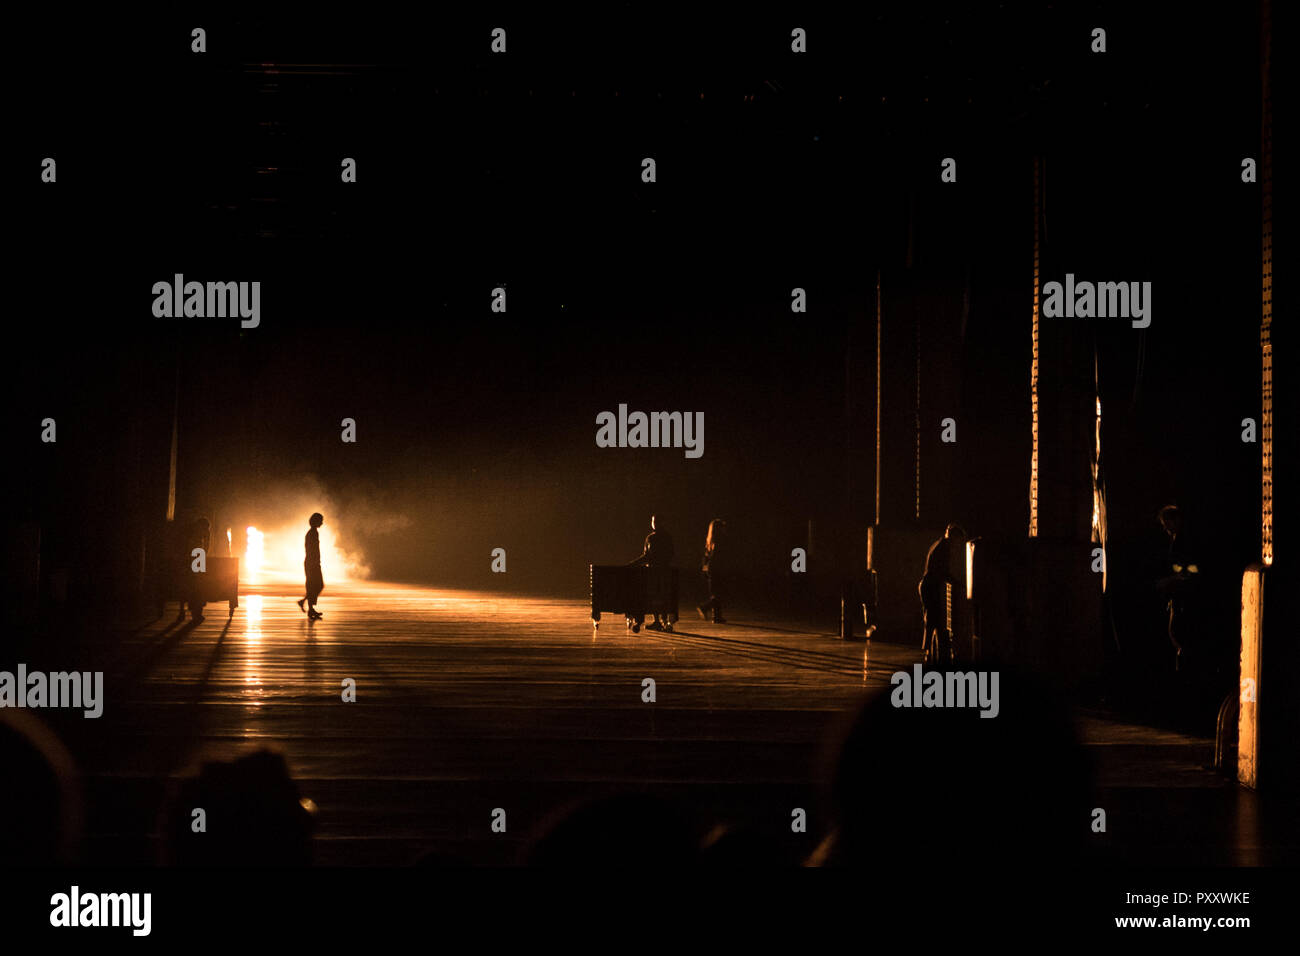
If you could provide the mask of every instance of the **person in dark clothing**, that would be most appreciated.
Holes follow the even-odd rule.
[[[1166,602],[1169,640],[1175,651],[1175,670],[1184,670],[1190,659],[1203,657],[1201,643],[1195,627],[1196,615],[1194,605],[1197,597],[1200,569],[1197,559],[1184,531],[1183,514],[1176,505],[1167,505],[1158,512],[1158,519],[1169,541],[1166,560],[1156,586],[1157,592]]]
[[[300,608],[306,611],[309,620],[319,620],[324,616],[315,610],[315,605],[324,586],[321,565],[319,533],[318,529],[323,523],[323,516],[319,513],[313,513],[309,519],[309,530],[305,536],[305,555],[304,566],[306,581],[306,596],[297,602]]]
[[[713,519],[708,528],[702,570],[707,577],[709,594],[708,601],[696,607],[702,618],[707,620],[711,617],[713,623],[726,623],[722,613],[722,594],[725,569],[725,548],[723,544],[726,534],[726,522],[721,519]]]
[[[650,517],[650,532],[645,539],[642,554],[632,561],[628,566],[644,566],[651,568],[669,569],[674,556],[674,543],[671,535],[664,528],[659,527],[655,516]],[[654,612],[654,622],[647,626],[647,630],[663,631],[672,627],[666,613]],[[639,630],[639,619],[632,630]]]
[[[943,537],[935,541],[928,550],[923,576],[917,587],[924,614],[923,639],[923,655],[927,662],[939,662],[942,658],[951,659],[953,649],[950,644],[946,647],[941,646],[947,637],[947,585],[955,586],[964,579],[964,546],[965,532],[958,524],[948,524]]]
[[[205,517],[199,517],[188,526],[184,538],[184,553],[182,557],[182,580],[180,609],[177,620],[184,618],[187,604],[194,624],[200,623],[205,619],[203,613],[205,602],[202,597],[202,579],[199,573],[193,570],[194,549],[201,548],[206,556],[210,543],[210,521]]]

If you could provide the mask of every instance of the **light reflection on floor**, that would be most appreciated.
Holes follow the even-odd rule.
[[[106,636],[108,708],[93,729],[97,745],[82,752],[85,773],[123,807],[137,807],[142,779],[155,788],[212,760],[229,760],[265,746],[283,754],[302,792],[322,807],[321,860],[403,862],[432,841],[448,839],[478,860],[512,852],[505,842],[484,837],[467,822],[470,810],[511,800],[524,833],[532,816],[603,786],[656,780],[691,789],[691,800],[764,799],[800,784],[829,723],[863,692],[862,649],[830,634],[769,628],[736,614],[734,626],[682,621],[677,634],[629,633],[615,615],[593,630],[583,590],[565,599],[366,581],[337,582],[327,574],[319,621],[310,622],[296,602],[302,595],[302,577],[261,575],[240,585],[239,605],[228,619],[225,602],[211,604],[197,628],[166,618]],[[641,699],[645,676],[658,680],[659,702],[651,708]],[[355,681],[355,703],[343,700],[343,681]]]
[[[319,603],[325,619],[309,623],[297,604],[303,582],[287,579],[246,584],[228,622],[224,604],[209,606],[207,619],[196,628],[180,627],[168,616],[142,629],[109,634],[108,707],[93,728],[95,743],[78,754],[97,787],[119,788],[122,807],[137,806],[134,780],[171,778],[207,760],[228,760],[263,745],[284,753],[293,775],[329,822],[323,860],[400,862],[435,835],[472,846],[475,859],[499,846],[455,815],[510,795],[539,812],[600,787],[671,783],[702,805],[730,800],[787,801],[808,779],[809,765],[836,719],[864,693],[863,644],[839,641],[838,636],[734,615],[728,626],[683,619],[676,634],[628,633],[615,618],[592,630],[587,601],[367,582],[328,583]],[[1093,720],[1081,726],[1082,738],[1109,759],[1099,779],[1154,789],[1205,777],[1194,760],[1201,742]],[[890,674],[916,660],[916,647],[872,641],[868,687],[887,694]],[[652,708],[641,697],[646,676],[657,681],[658,699]],[[344,679],[356,681],[356,704],[340,699]],[[1146,755],[1151,746],[1163,755],[1157,764]]]
[[[317,607],[327,617],[313,626],[320,627],[344,614],[351,621],[356,613],[393,613],[426,617],[491,614],[496,619],[514,622],[536,618],[536,606],[539,600],[548,605],[554,602],[503,592],[430,588],[417,585],[369,581],[347,581],[340,583],[328,583]],[[258,606],[259,623],[263,606],[269,615],[290,614],[305,617],[295,602],[303,596],[303,581],[285,576],[262,574],[257,582],[241,582],[240,591],[241,610],[253,598],[263,603]],[[585,600],[562,601],[573,609],[572,620],[589,624],[590,615]]]
[[[260,594],[250,594],[240,598],[240,603],[245,621],[245,626],[243,636],[245,644],[249,647],[245,657],[245,675],[246,693],[255,696],[260,696],[262,692],[260,673],[260,647],[262,640],[262,616],[264,596]],[[255,705],[260,705],[260,701],[255,699],[251,702]]]
[[[653,667],[682,673],[688,684],[675,690],[704,705],[789,707],[837,710],[868,684],[885,684],[891,660],[873,647],[871,676],[864,675],[862,645],[840,642],[830,635],[742,624],[717,626],[683,619],[676,634],[629,633],[617,616],[606,616],[599,630],[591,628],[589,603],[581,598],[560,599],[369,581],[328,584],[318,603],[324,619],[310,622],[298,604],[303,582],[287,578],[242,584],[239,605],[227,621],[224,606],[209,605],[207,620],[196,628],[167,637],[160,622],[126,642],[146,644],[144,680],[158,694],[201,707],[205,717],[220,712],[222,704],[243,703],[249,721],[237,734],[251,740],[266,732],[260,720],[301,716],[339,701],[339,681],[356,677],[362,701],[417,700],[436,705],[453,701],[518,706],[539,689],[570,707],[600,696],[611,682],[643,678]],[[148,655],[147,645],[158,642],[165,652]]]

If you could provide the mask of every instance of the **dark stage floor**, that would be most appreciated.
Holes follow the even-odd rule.
[[[636,789],[678,799],[704,820],[788,829],[792,807],[809,809],[809,833],[785,835],[787,853],[796,858],[811,850],[821,830],[821,754],[841,715],[868,690],[888,688],[889,675],[918,659],[914,647],[879,642],[849,643],[790,624],[744,618],[719,626],[684,617],[676,634],[631,634],[615,616],[593,631],[585,603],[369,583],[330,587],[321,606],[326,619],[309,626],[287,584],[252,586],[227,626],[225,605],[214,606],[198,628],[172,626],[170,617],[136,629],[105,628],[86,650],[106,675],[104,715],[99,720],[58,720],[87,780],[89,863],[152,863],[159,852],[157,815],[170,781],[205,760],[231,758],[260,745],[282,750],[302,791],[319,807],[316,858],[322,864],[408,864],[427,854],[472,863],[512,863],[527,838],[565,803],[617,790]],[[1106,806],[1112,826],[1097,841],[1098,857],[1128,862],[1252,864],[1295,861],[1294,825],[1265,816],[1257,797],[1208,772],[1213,741],[1120,722],[1101,712],[1079,713],[1079,731],[1096,765],[1099,805]],[[507,832],[491,832],[493,809],[506,809]],[[341,701],[343,679],[356,680],[356,703]],[[642,702],[642,680],[655,680],[656,702]]]

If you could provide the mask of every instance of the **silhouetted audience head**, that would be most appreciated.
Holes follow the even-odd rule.
[[[54,865],[74,862],[79,845],[83,820],[79,779],[70,754],[50,729],[26,711],[0,710],[0,866]]]
[[[298,866],[312,863],[313,803],[303,799],[282,755],[261,749],[230,762],[206,762],[198,776],[183,781],[170,801],[165,817],[165,862],[176,865],[211,866]],[[195,832],[200,818],[203,823],[202,831]]]
[[[982,661],[977,669],[999,672],[997,717],[981,717],[979,708],[893,706],[894,687],[868,698],[844,736],[832,774],[834,834],[821,849],[821,863],[832,865],[869,865],[890,873],[915,869],[962,874],[974,880],[986,868],[1049,865],[1056,870],[1081,856],[1090,830],[1090,768],[1069,719],[1057,700],[1006,668]]]
[[[324,519],[322,514],[317,512],[312,514],[309,519],[309,525],[313,528],[318,528],[323,525]]]
[[[966,531],[958,524],[954,523],[950,523],[945,527],[944,538],[963,539],[966,537]]]
[[[533,866],[600,868],[605,867],[673,867],[690,866],[697,862],[698,833],[693,818],[674,803],[645,794],[622,794],[595,799],[562,812],[542,828],[539,836],[526,848],[523,863]]]

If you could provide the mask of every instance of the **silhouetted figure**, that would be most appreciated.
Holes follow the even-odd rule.
[[[1193,606],[1198,596],[1200,568],[1198,561],[1187,541],[1182,512],[1176,505],[1168,505],[1160,510],[1157,517],[1169,541],[1166,559],[1156,586],[1157,592],[1165,602],[1168,636],[1175,653],[1175,671],[1185,671],[1189,665],[1194,669],[1203,665],[1203,661],[1192,659],[1200,657],[1203,650],[1196,629],[1197,614]]]
[[[563,812],[552,822],[542,827],[541,834],[526,849],[524,859],[526,865],[548,867],[579,867],[598,874],[612,868],[678,867],[689,866],[697,861],[697,829],[690,815],[676,804],[645,794],[621,794],[595,799]]]
[[[900,707],[892,700],[895,690],[883,690],[867,698],[843,737],[831,769],[831,832],[808,863],[873,868],[919,893],[934,893],[936,906],[960,900],[963,881],[983,879],[989,866],[1008,873],[1067,872],[1085,859],[1093,838],[1091,808],[1095,807],[1090,764],[1059,695],[990,660],[980,666],[999,673],[997,716],[985,718],[978,707]]]
[[[303,799],[282,755],[263,748],[231,762],[205,762],[199,775],[182,782],[167,806],[164,822],[166,864],[187,866],[304,866],[312,863],[313,802]],[[202,809],[202,829],[196,832],[199,822],[198,809]]]
[[[304,566],[306,581],[306,596],[297,602],[300,608],[306,611],[309,620],[319,620],[324,616],[315,610],[315,605],[324,586],[321,565],[319,533],[318,529],[323,523],[323,516],[319,513],[313,513],[309,519],[309,530],[305,536],[305,555]]]
[[[953,650],[947,617],[949,593],[948,586],[956,587],[957,583],[964,579],[964,546],[965,532],[959,525],[950,523],[945,529],[944,536],[933,543],[927,553],[923,576],[918,584],[918,591],[924,614],[923,637],[923,655],[926,662],[943,662],[952,660]]]
[[[182,539],[184,552],[181,556],[180,599],[180,607],[177,620],[181,620],[185,614],[187,604],[195,625],[204,621],[203,577],[193,570],[193,549],[202,548],[206,557],[210,546],[210,523],[206,517],[198,517],[188,525]]]
[[[650,532],[645,539],[642,554],[632,561],[628,566],[642,566],[666,569],[670,568],[674,555],[674,543],[671,535],[657,524],[656,516],[650,516]],[[654,612],[654,622],[647,626],[647,630],[663,631],[672,628],[667,613]],[[633,630],[639,630],[640,618],[635,620]]]
[[[191,563],[190,550],[188,543],[191,537],[192,523],[174,522],[167,526],[166,561],[163,586],[164,603],[160,608],[165,607],[165,602],[175,596],[178,606],[175,622],[184,620],[190,595],[188,586]]]
[[[81,791],[71,755],[50,729],[27,711],[6,709],[0,711],[0,792],[0,869],[11,867],[50,866],[75,862],[82,825]]]
[[[707,620],[711,617],[713,623],[726,623],[722,613],[722,594],[725,584],[726,563],[725,554],[726,521],[715,518],[708,526],[702,570],[707,579],[709,596],[707,602],[696,607],[701,617]]]

